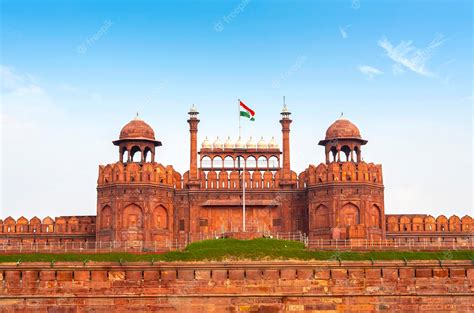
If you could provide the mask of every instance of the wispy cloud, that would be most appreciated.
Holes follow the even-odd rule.
[[[384,72],[374,67],[366,65],[362,65],[358,67],[358,70],[363,74],[367,76],[372,79],[373,78],[377,75],[381,75]]]
[[[445,40],[442,35],[438,35],[431,41],[429,45],[424,48],[418,48],[413,45],[413,41],[401,41],[398,45],[394,46],[388,39],[384,38],[378,41],[378,45],[385,50],[387,56],[395,62],[394,73],[400,73],[403,68],[410,70],[420,75],[429,77],[433,77],[437,76],[427,68],[427,63],[431,58],[435,49],[442,45]]]
[[[347,39],[348,37],[347,29],[351,26],[350,25],[346,25],[348,26],[342,27],[340,25],[339,29],[341,36],[343,39]]]
[[[2,94],[9,93],[43,93],[43,89],[37,85],[33,76],[27,73],[23,74],[18,73],[14,68],[4,65],[0,65],[0,80],[1,92]]]

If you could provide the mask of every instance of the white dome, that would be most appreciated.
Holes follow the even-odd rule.
[[[244,143],[241,139],[241,138],[240,136],[238,140],[235,144],[235,148],[238,149],[245,149],[246,147]]]
[[[271,140],[269,143],[269,148],[272,149],[278,149],[278,144],[273,136]]]
[[[227,149],[232,149],[234,148],[234,144],[229,136],[226,142],[225,141],[224,148]]]
[[[202,148],[205,149],[210,149],[212,148],[211,144],[208,139],[207,136],[204,141],[202,143]]]
[[[214,149],[222,149],[223,147],[223,145],[218,136],[217,139],[214,141],[213,146]]]
[[[262,136],[261,139],[258,143],[258,149],[266,149],[268,148],[268,144],[266,142],[263,138]]]
[[[253,139],[251,136],[250,138],[246,145],[248,149],[255,149],[257,147],[255,143],[254,144]]]

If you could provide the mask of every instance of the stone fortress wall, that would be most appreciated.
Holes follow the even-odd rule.
[[[0,312],[99,312],[114,311],[120,308],[120,312],[143,312],[147,311],[172,312],[396,312],[469,312],[473,311],[474,267],[471,261],[404,261],[346,262],[329,261],[325,262],[250,262],[210,263],[137,263],[120,265],[116,263],[59,263],[4,264],[0,265]]]

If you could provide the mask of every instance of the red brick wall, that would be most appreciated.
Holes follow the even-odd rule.
[[[49,263],[0,265],[0,312],[100,312],[119,310],[139,312],[153,311],[168,312],[285,312],[321,311],[336,312],[405,312],[409,311],[468,312],[474,309],[474,265],[467,261],[446,261],[440,266],[439,261],[419,262],[374,262],[342,262],[301,262],[205,263],[159,264],[141,263],[120,265],[113,263],[102,264],[56,263],[53,269]]]

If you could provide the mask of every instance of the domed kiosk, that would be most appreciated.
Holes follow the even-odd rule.
[[[341,117],[332,124],[327,130],[325,139],[320,141],[318,145],[325,146],[326,150],[326,163],[328,164],[332,162],[340,162],[345,160],[341,156],[341,151],[346,158],[345,161],[350,161],[358,163],[362,161],[361,150],[361,146],[366,145],[369,141],[362,139],[362,137],[359,128],[349,120]],[[356,160],[354,157],[354,152],[356,155]],[[332,155],[332,161],[330,160]]]
[[[124,163],[124,155],[127,154],[126,162],[134,162],[134,156],[138,153],[140,154],[140,158],[136,161],[142,163],[146,162],[148,155],[151,154],[151,163],[155,162],[155,148],[162,145],[161,141],[157,141],[155,138],[155,133],[152,127],[139,118],[137,113],[136,118],[125,125],[120,132],[119,140],[113,141],[113,144],[119,147],[119,158],[120,162]]]

